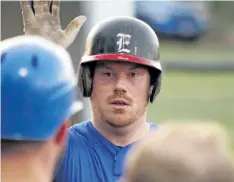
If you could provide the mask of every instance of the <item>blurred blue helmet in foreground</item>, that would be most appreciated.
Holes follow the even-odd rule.
[[[76,97],[76,89],[77,81],[72,64],[72,61],[68,52],[63,48],[41,37],[35,36],[19,36],[5,40],[0,43],[1,63],[1,139],[18,140],[28,140],[43,141],[48,139],[53,136],[62,124],[67,120],[76,112],[82,110],[82,103],[79,101],[75,101]]]

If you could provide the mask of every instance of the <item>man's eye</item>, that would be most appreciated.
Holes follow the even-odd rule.
[[[104,72],[103,74],[106,76],[111,76],[113,74],[110,72]]]
[[[136,77],[137,75],[137,73],[133,72],[130,73],[131,77]]]

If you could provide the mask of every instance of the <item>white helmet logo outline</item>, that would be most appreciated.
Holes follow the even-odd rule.
[[[118,33],[117,36],[119,39],[117,42],[118,48],[118,52],[121,52],[130,53],[131,50],[126,48],[125,46],[130,44],[130,41],[131,35],[122,33]]]

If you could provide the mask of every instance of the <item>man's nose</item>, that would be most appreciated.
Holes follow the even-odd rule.
[[[127,92],[127,83],[126,76],[122,75],[118,75],[117,77],[116,75],[116,82],[114,91],[115,93],[119,93],[123,94]]]

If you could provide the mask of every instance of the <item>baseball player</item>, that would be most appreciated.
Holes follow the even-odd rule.
[[[23,35],[5,40],[0,43],[1,61],[1,160],[1,179],[5,182],[47,182],[51,181],[54,171],[55,166],[67,140],[67,127],[66,123],[74,113],[81,110],[83,104],[79,101],[75,102],[76,92],[76,77],[73,70],[71,58],[65,49],[39,36],[27,36]]]
[[[92,120],[73,125],[69,130],[68,144],[56,169],[54,182],[95,182],[99,181],[104,182],[113,182],[118,180],[123,174],[123,164],[125,156],[129,149],[137,142],[149,134],[151,130],[156,130],[159,125],[147,122],[147,108],[149,103],[153,103],[160,90],[162,69],[159,60],[159,41],[154,31],[145,23],[135,18],[127,17],[114,17],[97,23],[91,30],[87,38],[85,49],[79,68],[79,74],[78,85],[83,96],[90,98],[92,109]],[[69,45],[66,40],[67,36],[56,36],[60,32],[64,32],[61,28],[60,24],[50,23],[50,20],[59,20],[59,1],[53,1],[51,13],[46,7],[49,3],[41,4],[35,2],[35,14],[27,3],[21,2],[24,20],[29,20],[24,24],[25,34],[38,34],[60,44],[65,47]],[[78,31],[82,25],[83,21],[76,24],[78,25],[74,28]],[[48,31],[42,31],[46,26]]]
[[[205,122],[189,123],[180,122],[178,123],[170,123],[163,126],[163,129],[151,135],[140,142],[131,149],[126,158],[125,172],[121,182],[197,182],[234,182],[234,159],[231,155],[231,147],[225,132],[221,126],[213,123],[203,123]]]

